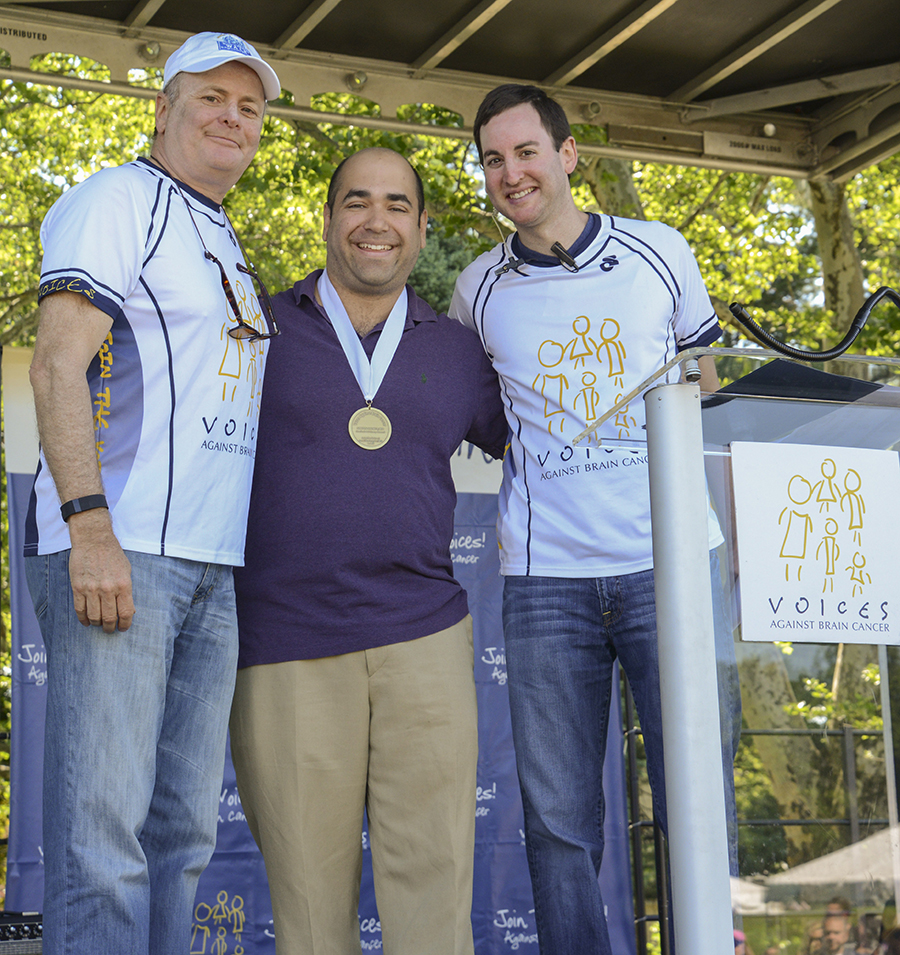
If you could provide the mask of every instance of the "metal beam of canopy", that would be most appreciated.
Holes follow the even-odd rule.
[[[897,0],[756,0],[751,6],[694,0],[557,0],[550,12],[541,0],[446,0],[435,10],[415,0],[386,0],[376,6],[365,0],[273,0],[250,7],[234,0],[9,0],[0,6],[0,46],[10,53],[10,68],[0,70],[0,78],[48,83],[47,75],[30,72],[32,57],[49,51],[85,55],[110,67],[109,92],[148,96],[128,83],[130,69],[157,65],[191,33],[205,28],[239,32],[275,64],[294,105],[273,107],[274,115],[349,124],[351,118],[318,113],[308,106],[315,93],[350,91],[380,106],[380,117],[366,123],[376,128],[465,137],[483,94],[502,81],[532,82],[553,91],[573,122],[601,127],[607,143],[582,147],[589,154],[811,178],[845,179],[900,148],[900,32],[886,29]],[[419,127],[396,119],[397,108],[410,103],[435,103],[461,115],[462,128]]]
[[[809,0],[758,35],[753,36],[736,50],[732,51],[722,60],[714,64],[697,77],[670,95],[676,101],[692,100],[737,72],[744,66],[785,41],[802,28],[838,4],[841,0]]]

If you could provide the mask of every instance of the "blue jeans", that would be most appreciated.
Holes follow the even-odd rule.
[[[44,950],[48,955],[125,952],[131,955],[183,955],[190,950],[192,913],[198,879],[215,847],[227,725],[237,662],[237,632],[231,567],[129,552],[136,614],[130,630],[107,635],[100,627],[83,627],[75,616],[68,572],[69,551],[26,559],[26,574],[48,654],[48,693],[44,760],[43,831],[45,871]]]
[[[526,844],[541,955],[612,955],[598,879],[603,847],[604,802],[602,780],[614,662],[618,658],[629,679],[641,723],[656,816],[665,830],[666,814],[653,570],[616,577],[576,578],[506,577],[504,589],[503,615],[513,738],[524,809]],[[740,727],[740,701],[731,627],[727,623],[718,574],[718,561],[712,553],[719,679],[726,677],[729,685],[720,692],[720,711],[732,866],[736,865],[736,824],[732,762]]]

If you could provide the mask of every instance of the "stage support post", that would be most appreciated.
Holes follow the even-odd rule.
[[[670,858],[676,952],[724,955],[733,951],[731,902],[709,560],[707,509],[699,387],[695,384],[665,384],[646,393],[648,455],[658,632]]]

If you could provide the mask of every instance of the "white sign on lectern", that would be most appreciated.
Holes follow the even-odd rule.
[[[897,553],[900,530],[900,460],[894,451],[770,443],[735,442],[731,444],[743,640],[831,643],[900,644],[900,560]]]

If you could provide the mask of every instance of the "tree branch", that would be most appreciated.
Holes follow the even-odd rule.
[[[38,311],[37,307],[38,289],[32,288],[12,299],[12,303],[5,309],[0,317],[0,346],[20,342],[25,338],[33,335],[37,327]],[[30,303],[36,307],[28,308],[14,319],[10,325],[6,327],[10,318]]]
[[[693,210],[684,221],[675,227],[680,232],[684,232],[695,220],[700,214],[709,210],[716,195],[729,178],[731,174],[726,172],[720,174],[704,198]]]

